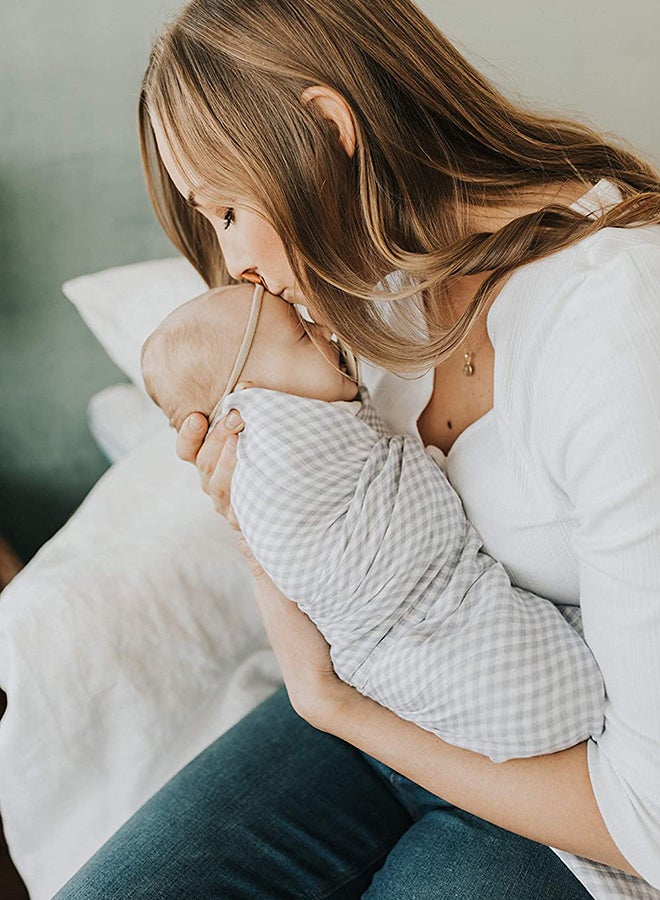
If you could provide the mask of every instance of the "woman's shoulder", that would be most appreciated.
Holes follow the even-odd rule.
[[[553,268],[560,274],[563,265],[572,267],[574,287],[584,294],[613,294],[612,275],[627,279],[631,286],[641,289],[657,287],[660,276],[660,225],[650,224],[631,228],[605,227],[567,249],[566,259],[561,259],[562,253],[557,254],[557,266]]]
[[[588,402],[597,385],[607,383],[625,368],[629,391],[643,390],[639,378],[660,379],[660,226],[642,226],[634,229],[604,228],[571,247],[516,272],[491,308],[487,324],[495,352],[495,404],[512,429],[520,422],[528,439],[532,439],[548,408],[568,414],[571,407]],[[646,371],[637,376],[635,360],[643,360]]]
[[[595,343],[621,338],[635,323],[639,315],[657,322],[660,314],[660,226],[654,225],[631,229],[605,228],[575,245],[567,261],[573,270],[563,284],[556,284],[557,303],[552,304],[553,319],[549,324],[548,340],[554,339],[555,350],[559,349],[557,342],[566,341],[571,334],[578,338],[589,339],[593,353]],[[552,290],[552,282],[547,287]]]
[[[642,298],[660,303],[657,291],[660,284],[660,225],[646,225],[635,228],[603,228],[573,245],[545,258],[522,267],[513,274],[494,303],[489,314],[489,328],[505,330],[512,325],[516,328],[532,328],[535,322],[543,322],[544,328],[568,318],[597,315],[605,298],[624,306],[638,293]],[[622,285],[627,288],[625,294],[620,293]]]
[[[515,272],[491,307],[488,317],[488,329],[496,354],[500,354],[502,364],[514,359],[518,370],[529,366],[538,370],[539,361],[549,355],[548,363],[573,354],[594,353],[601,343],[605,349],[611,340],[619,341],[625,334],[635,332],[642,319],[650,329],[660,329],[660,224],[633,228],[604,228],[570,247]]]

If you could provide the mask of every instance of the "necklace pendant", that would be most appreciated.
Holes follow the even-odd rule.
[[[471,363],[472,353],[465,353],[464,355],[465,363],[463,367],[463,374],[466,376],[470,376],[474,373],[474,369]]]

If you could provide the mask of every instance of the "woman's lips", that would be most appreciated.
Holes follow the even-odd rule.
[[[253,272],[246,271],[241,274],[242,279],[249,282],[253,284],[261,284],[268,293],[272,293],[269,288],[263,276]]]
[[[270,288],[265,278],[257,273],[247,271],[242,273],[241,278],[253,284],[261,284],[266,292],[267,292],[282,299],[286,299],[285,295],[287,294],[289,288],[283,288],[278,291]]]

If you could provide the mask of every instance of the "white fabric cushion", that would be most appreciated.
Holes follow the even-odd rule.
[[[166,315],[185,301],[209,289],[201,277],[187,260],[180,256],[117,267],[71,279],[62,286],[63,293],[72,302],[87,325],[113,361],[133,383],[143,388],[140,366],[140,350],[144,341]]]
[[[131,384],[121,383],[104,389],[92,396],[87,409],[89,428],[97,443],[110,462],[116,462],[157,431],[166,430],[170,427],[164,414],[142,390]]]
[[[234,543],[233,532],[201,491],[196,469],[177,459],[174,449],[175,432],[167,427],[145,441],[107,472],[65,527],[47,543],[0,596],[0,685],[8,696],[8,709],[0,724],[0,804],[9,849],[33,900],[47,900],[149,796],[206,746],[282,683],[252,596],[252,575]]]

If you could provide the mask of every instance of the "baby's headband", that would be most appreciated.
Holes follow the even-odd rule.
[[[224,392],[209,416],[209,430],[213,425],[220,411],[225,398],[233,391],[244,367],[252,345],[258,322],[259,315],[261,310],[264,288],[262,283],[255,284],[250,311],[246,328],[234,365],[231,372]]]
[[[212,427],[221,410],[224,400],[234,389],[243,370],[253,342],[261,309],[264,290],[263,284],[257,283],[254,288],[251,307],[245,332],[233,367],[225,389],[220,399],[216,404],[209,416],[209,431]],[[338,344],[344,360],[348,376],[359,385],[361,381],[361,370],[359,358],[338,339]]]

